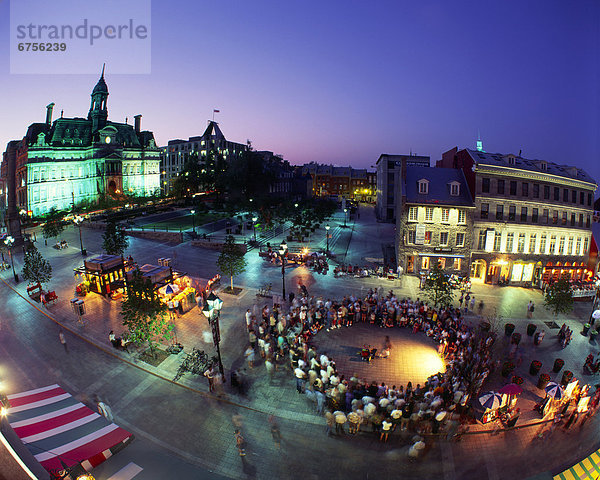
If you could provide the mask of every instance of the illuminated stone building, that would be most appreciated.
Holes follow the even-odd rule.
[[[313,162],[303,165],[302,170],[304,174],[311,176],[312,182],[312,195],[318,197],[328,197],[340,200],[343,198],[358,201],[372,201],[374,193],[371,182],[374,177],[373,173],[369,172],[365,169],[355,169],[351,167],[339,167],[331,165],[325,165]]]
[[[396,227],[396,255],[397,261],[407,274],[424,274],[438,262],[444,271],[464,276],[468,274],[470,261],[473,230],[473,218],[474,204],[462,170],[447,168],[431,168],[427,166],[413,166],[407,166],[403,179],[396,192],[398,199]]]
[[[101,77],[92,91],[90,108],[87,117],[61,118],[52,121],[54,103],[48,104],[45,123],[31,123],[23,140],[10,143],[4,154],[0,173],[9,191],[11,187],[8,164],[12,162],[15,170],[16,209],[24,209],[34,216],[43,215],[54,207],[60,210],[69,209],[81,203],[95,203],[104,195],[115,197],[126,195],[148,196],[160,192],[160,154],[152,132],[141,130],[141,115],[135,115],[135,125],[108,121],[107,99],[109,94],[103,71]]]
[[[504,282],[517,286],[538,286],[565,273],[575,279],[585,278],[588,274],[588,262],[592,233],[593,199],[597,184],[585,171],[577,167],[557,164],[543,160],[533,160],[510,154],[487,153],[480,144],[476,150],[455,148],[444,153],[436,166],[457,168],[463,171],[475,200],[474,231],[471,261],[471,280],[493,284]]]

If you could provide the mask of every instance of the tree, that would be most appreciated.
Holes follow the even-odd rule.
[[[173,183],[173,192],[178,198],[189,196],[199,191],[201,184],[202,170],[203,170],[199,162],[198,155],[196,152],[192,152],[185,163],[182,171],[175,179]]]
[[[46,216],[46,220],[42,227],[42,233],[45,239],[54,238],[61,234],[65,227],[63,220],[63,213],[55,209],[57,208],[52,208]]]
[[[27,248],[24,257],[24,263],[22,272],[22,276],[31,284],[39,283],[44,284],[49,282],[52,276],[52,268],[50,263],[45,259],[42,256],[35,246],[31,243]]]
[[[222,248],[221,253],[217,260],[217,265],[224,275],[230,276],[231,284],[231,290],[233,293],[233,276],[243,273],[245,271],[247,264],[244,253],[239,245],[235,244],[234,237],[230,235],[228,235]]]
[[[438,261],[436,262],[430,271],[424,283],[423,288],[426,297],[433,302],[435,307],[439,305],[448,305],[453,301],[454,288],[449,282],[449,274],[444,273]]]
[[[568,313],[572,311],[573,307],[573,296],[571,287],[569,282],[568,275],[563,275],[559,280],[553,283],[547,288],[544,305],[557,316],[560,313]]]
[[[173,327],[168,321],[166,315],[167,307],[158,297],[153,285],[149,279],[144,278],[139,270],[135,270],[131,278],[127,282],[127,295],[121,306],[121,313],[123,320],[123,325],[128,329],[129,339],[134,342],[141,343],[147,343],[151,353],[154,357],[157,343],[162,340],[170,340]]]
[[[103,249],[107,254],[116,255],[123,255],[128,246],[129,242],[124,228],[115,221],[113,220],[108,220],[106,224],[106,229],[103,235]]]

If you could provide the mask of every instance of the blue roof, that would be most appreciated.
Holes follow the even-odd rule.
[[[459,169],[423,167],[412,166],[407,168],[406,177],[406,203],[423,204],[431,204],[472,207],[474,206],[473,202],[463,171]],[[429,180],[428,194],[418,194],[418,182],[421,180]],[[451,195],[451,182],[457,182],[459,185],[459,195]]]

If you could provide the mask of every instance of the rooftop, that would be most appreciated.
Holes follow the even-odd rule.
[[[464,173],[459,169],[411,166],[407,168],[406,179],[406,203],[431,204],[436,204],[458,206],[473,206],[473,201],[465,179]],[[418,182],[423,179],[430,182],[429,192],[426,194],[418,194]],[[451,195],[451,183],[456,181],[459,185],[459,195]]]

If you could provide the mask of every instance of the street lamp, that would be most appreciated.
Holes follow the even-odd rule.
[[[11,236],[7,236],[4,242],[8,249],[11,260],[12,269],[15,282],[18,283],[19,281],[18,275],[16,273],[14,267],[14,263],[12,251],[12,247],[14,243],[14,238]]]
[[[325,227],[326,231],[326,253],[329,253],[329,235],[330,225],[326,225]]]
[[[87,253],[83,246],[82,239],[81,224],[84,220],[82,216],[76,215],[73,220],[76,225],[77,225],[79,229],[80,243],[81,252],[82,256],[86,256],[88,254]]]
[[[190,212],[192,216],[193,224],[193,233],[195,233],[195,215],[196,211],[195,210],[191,210]]]
[[[206,304],[202,311],[209,321],[212,330],[213,342],[217,352],[218,363],[219,363],[218,367],[222,377],[222,381],[225,382],[225,378],[220,349],[220,328],[219,323],[220,313],[223,303],[223,301],[213,292],[207,297]]]
[[[254,216],[253,218],[252,216],[253,228],[254,238],[254,242],[256,242],[256,237],[255,224],[258,219],[258,217]]]
[[[347,227],[347,215],[348,209],[346,208],[344,208],[344,227]]]
[[[282,266],[282,281],[283,297],[284,303],[286,298],[285,281],[285,265],[287,254],[288,248],[287,244],[284,239],[280,245],[279,252],[281,256]]]

